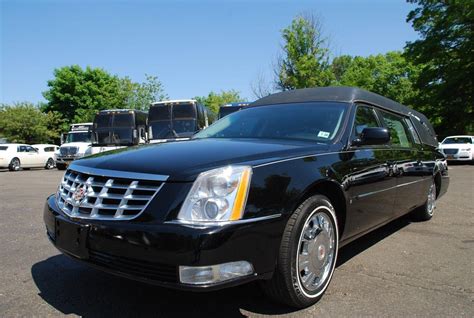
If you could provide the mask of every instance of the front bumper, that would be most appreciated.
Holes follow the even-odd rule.
[[[49,196],[44,211],[44,219],[48,235],[52,243],[63,253],[73,258],[110,273],[145,282],[171,288],[190,290],[214,290],[241,284],[258,279],[267,279],[272,276],[276,261],[282,233],[285,223],[281,217],[253,222],[227,225],[216,227],[199,227],[180,224],[119,221],[74,220],[63,214],[56,205],[54,196]],[[255,272],[251,275],[220,283],[209,285],[180,284],[178,266],[205,266],[225,263],[234,261],[247,261],[252,264]]]
[[[450,161],[471,161],[474,159],[472,154],[471,152],[461,151],[456,154],[445,154],[447,160]]]

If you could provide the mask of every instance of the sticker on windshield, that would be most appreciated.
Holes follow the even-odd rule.
[[[318,136],[318,137],[325,138],[329,138],[330,134],[329,132],[321,131],[319,131]]]

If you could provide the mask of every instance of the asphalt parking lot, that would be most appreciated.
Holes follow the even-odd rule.
[[[75,262],[61,255],[47,240],[42,219],[42,209],[46,196],[55,191],[63,172],[38,170],[16,172],[0,171],[0,317],[77,315],[82,316],[153,316],[161,317],[178,316],[216,316],[223,317],[273,315],[306,317],[377,316],[434,316],[445,317],[474,316],[474,201],[474,165],[450,165],[451,184],[447,195],[439,199],[433,220],[425,223],[412,223],[407,217],[397,220],[343,248],[340,252],[338,265],[332,282],[326,294],[318,304],[305,310],[296,310],[273,303],[263,296],[256,283],[222,291],[198,294],[168,290],[109,275]]]

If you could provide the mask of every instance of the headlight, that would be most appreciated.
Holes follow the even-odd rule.
[[[242,218],[247,198],[252,171],[251,167],[247,166],[229,166],[221,168],[215,169],[201,173],[197,178],[186,198],[178,215],[178,220],[191,223],[210,224],[214,223],[238,220]]]
[[[472,149],[468,148],[464,148],[466,149],[461,149],[461,151],[469,151]]]

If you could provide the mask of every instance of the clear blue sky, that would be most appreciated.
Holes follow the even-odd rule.
[[[406,22],[406,16],[412,7],[403,0],[380,0],[246,1],[209,1],[205,0],[187,1],[58,1],[46,0],[14,1],[0,0],[1,11],[0,74],[0,102],[28,101],[35,102],[44,100],[41,93],[47,89],[47,80],[52,78],[54,68],[72,64],[86,66],[101,67],[114,74],[128,76],[135,81],[143,81],[145,73],[158,76],[172,99],[188,98],[198,95],[206,95],[211,91],[237,89],[243,96],[253,99],[250,84],[262,72],[269,81],[272,77],[272,65],[280,51],[281,41],[281,31],[300,12],[310,12],[322,18],[326,35],[330,37],[332,51],[335,55],[346,54],[365,56],[403,48],[406,41],[414,40],[418,36]]]

